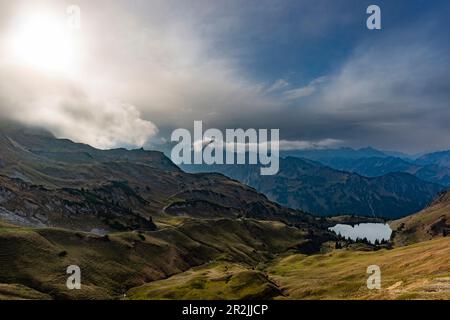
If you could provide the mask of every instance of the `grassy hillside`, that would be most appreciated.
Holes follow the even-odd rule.
[[[50,300],[52,296],[44,294],[35,290],[22,285],[12,284],[0,284],[0,300]]]
[[[256,269],[240,264],[224,262],[207,264],[163,280],[153,282],[131,289],[127,294],[127,299],[267,299],[271,298],[280,299],[450,299],[450,238],[431,241],[415,245],[388,250],[369,252],[346,250],[337,250],[330,253],[312,255],[288,254],[264,265],[259,265]],[[369,290],[366,285],[367,277],[366,270],[369,265],[378,265],[381,269],[381,290]]]
[[[418,213],[390,223],[391,228],[394,230],[394,234],[393,241],[395,245],[406,245],[419,242],[450,235],[450,190],[440,195],[429,207]]]
[[[143,233],[132,232],[118,233],[103,237],[57,229],[33,229],[0,224],[0,299],[121,299],[125,297],[129,299],[372,299],[450,299],[450,238],[443,238],[388,250],[363,252],[352,249],[333,250],[323,254],[310,254],[307,231],[289,227],[279,222],[248,220],[188,220],[179,223],[177,227],[167,227],[163,230]],[[80,265],[82,272],[82,290],[68,291],[64,284],[67,278],[65,271],[70,264]],[[367,267],[374,264],[380,266],[382,273],[382,290],[369,291],[366,287]]]
[[[225,299],[229,300],[246,299],[270,299],[281,294],[279,290],[267,277],[263,272],[250,269],[239,264],[223,262],[216,262],[195,268],[165,280],[157,281],[138,287],[131,289],[127,294],[127,298],[141,300],[150,299],[154,300],[161,299],[195,299],[208,300]]]
[[[307,256],[299,254],[286,256],[278,259],[267,268],[270,279],[275,282],[282,291],[285,299],[450,299],[450,238],[443,238],[409,246],[397,248],[392,250],[383,250],[372,252],[365,252],[338,250],[328,254]],[[382,290],[368,290],[366,284],[368,276],[366,270],[369,265],[378,265],[381,269]]]
[[[211,261],[232,261],[248,266],[253,266],[272,259],[278,254],[290,249],[309,252],[314,246],[307,231],[287,226],[280,222],[258,221],[249,219],[241,220],[215,219],[217,220],[186,220],[175,227],[170,227],[157,231],[143,233],[131,232],[117,233],[102,237],[89,234],[59,229],[33,229],[0,224],[0,294],[7,296],[30,297],[34,295],[48,295],[53,298],[88,299],[107,299],[121,297],[128,289],[150,282],[163,279]],[[68,291],[65,285],[67,277],[65,272],[67,267],[73,264],[80,266],[82,273],[82,290]]]

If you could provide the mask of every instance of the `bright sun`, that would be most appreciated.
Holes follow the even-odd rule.
[[[46,72],[71,73],[76,66],[77,54],[77,48],[73,34],[63,22],[49,15],[41,14],[35,14],[19,20],[10,37],[9,42],[10,49],[12,56],[12,60],[16,63]]]

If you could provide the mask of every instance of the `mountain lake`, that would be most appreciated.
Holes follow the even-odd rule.
[[[349,239],[355,240],[358,238],[362,239],[365,238],[372,243],[376,241],[389,240],[392,234],[392,230],[388,224],[378,223],[362,223],[354,226],[343,224],[338,224],[335,226],[328,229]]]

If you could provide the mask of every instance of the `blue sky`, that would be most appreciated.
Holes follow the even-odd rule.
[[[30,124],[44,126],[60,136],[102,147],[157,145],[163,143],[175,128],[192,128],[194,120],[203,120],[205,128],[278,128],[286,145],[304,147],[309,145],[362,147],[366,146],[410,152],[423,152],[450,148],[450,53],[449,32],[450,1],[401,0],[379,1],[351,0],[298,0],[294,1],[244,0],[211,1],[207,0],[102,0],[94,1],[80,0],[75,2],[82,10],[82,27],[77,38],[82,58],[76,66],[76,76],[69,74],[51,75],[2,63],[0,77],[0,115]],[[57,16],[65,14],[65,8],[74,1],[35,0],[32,9],[29,1],[18,0],[14,2],[0,2],[0,33],[7,35],[10,28],[8,23],[25,9],[37,14],[49,11]],[[366,9],[371,3],[381,7],[382,30],[367,30],[366,25]]]

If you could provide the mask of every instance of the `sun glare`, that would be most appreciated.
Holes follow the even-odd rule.
[[[76,68],[77,56],[77,51],[76,40],[74,36],[62,19],[57,19],[49,15],[43,14],[35,14],[19,20],[10,36],[10,49],[12,56],[12,60],[16,63],[42,71],[51,72],[68,73],[72,72]]]

